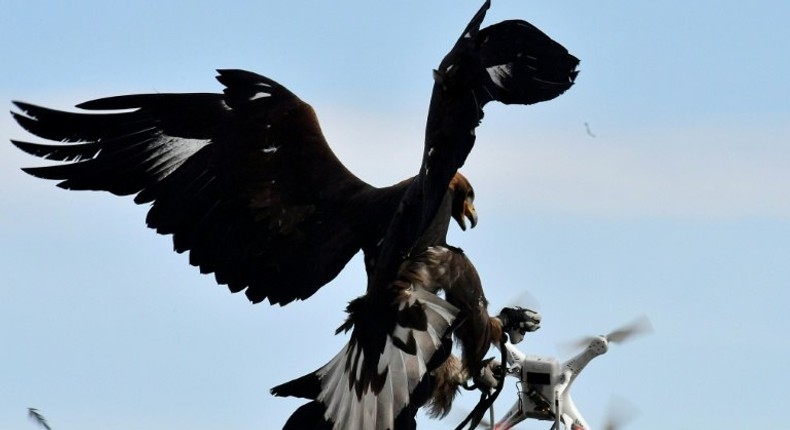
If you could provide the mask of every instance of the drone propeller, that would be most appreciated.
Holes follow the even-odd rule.
[[[653,330],[652,324],[646,316],[642,316],[631,322],[602,336],[610,343],[620,344],[638,335],[651,333]],[[599,336],[586,336],[575,340],[558,344],[557,347],[563,354],[570,354],[585,348],[595,339]]]
[[[557,343],[556,347],[562,356],[569,356],[574,354],[586,348],[595,338],[594,336],[586,336],[567,341],[564,341]]]
[[[606,420],[601,430],[616,430],[621,428],[636,418],[639,414],[638,408],[624,398],[617,396],[613,396],[610,400],[607,409]]]
[[[652,324],[648,318],[643,315],[629,324],[615,330],[604,336],[609,342],[616,343],[622,343],[631,338],[637,335],[652,333],[653,329]]]
[[[539,311],[541,307],[540,303],[535,296],[529,292],[529,291],[525,290],[520,293],[514,296],[509,300],[505,306],[508,307],[518,306],[536,311]]]

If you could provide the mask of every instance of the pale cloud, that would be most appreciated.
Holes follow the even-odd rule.
[[[387,186],[417,174],[419,170],[423,150],[425,113],[421,112],[414,114],[394,113],[387,115],[376,112],[364,113],[350,109],[328,106],[314,105],[328,142],[337,156],[352,172],[363,180],[375,186]]]
[[[749,217],[790,218],[790,145],[784,143],[790,133],[790,127],[780,121],[748,121],[744,119],[688,125],[668,125],[599,132],[595,139],[587,135],[582,123],[562,132],[554,125],[541,129],[540,125],[513,123],[480,128],[476,147],[463,169],[474,182],[480,200],[498,209],[546,212],[571,216],[723,219]],[[391,183],[416,172],[422,148],[423,125],[417,115],[408,118],[378,117],[371,114],[359,115],[346,111],[341,114],[322,115],[328,135],[338,139],[330,142],[346,165],[361,177],[379,186]]]
[[[695,218],[790,217],[790,192],[787,187],[790,182],[790,148],[780,142],[790,129],[783,125],[752,127],[739,124],[712,124],[663,130],[643,129],[594,139],[588,138],[581,133],[555,133],[546,136],[538,142],[523,146],[512,140],[497,139],[496,149],[480,153],[480,166],[486,166],[484,176],[511,188],[505,195],[523,195],[522,200],[508,203],[546,211],[608,217],[691,217]]]

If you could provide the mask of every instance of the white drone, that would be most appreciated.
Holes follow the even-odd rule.
[[[592,359],[607,352],[610,343],[621,343],[634,335],[651,331],[652,327],[648,319],[643,317],[624,327],[605,335],[590,337],[582,341],[583,351],[563,363],[552,357],[526,355],[520,351],[511,343],[506,343],[508,367],[507,375],[519,378],[520,383],[517,401],[502,419],[494,425],[494,429],[507,430],[524,420],[529,418],[554,422],[550,430],[560,430],[560,424],[567,430],[590,430],[589,426],[576,407],[570,393],[571,385],[579,374]]]

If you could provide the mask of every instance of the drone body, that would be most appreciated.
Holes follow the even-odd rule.
[[[560,424],[567,430],[590,430],[589,426],[573,402],[571,395],[571,386],[583,369],[595,358],[608,352],[610,342],[617,343],[623,342],[637,334],[653,331],[648,318],[642,317],[628,325],[604,335],[590,337],[583,340],[584,349],[573,357],[561,363],[557,358],[533,355],[526,355],[510,343],[506,343],[508,366],[508,375],[518,377],[521,383],[518,394],[518,399],[506,414],[493,428],[500,430],[507,430],[528,418],[555,422],[550,430],[560,430]]]
[[[554,421],[553,429],[558,430],[561,422],[567,430],[590,430],[588,425],[576,407],[571,397],[570,387],[580,373],[592,359],[608,351],[608,342],[605,337],[600,336],[593,339],[585,350],[562,364],[556,358],[532,355],[524,355],[511,344],[506,344],[514,375],[518,377],[522,383],[518,394],[519,399],[494,428],[506,430],[527,418]]]

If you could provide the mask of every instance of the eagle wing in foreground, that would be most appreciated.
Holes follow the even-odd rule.
[[[135,203],[152,203],[146,223],[161,234],[172,234],[176,252],[189,251],[190,261],[204,273],[214,273],[218,283],[227,284],[232,292],[244,291],[250,300],[284,304],[306,298],[335,277],[360,247],[372,248],[383,232],[407,183],[381,189],[369,186],[347,170],[328,147],[312,108],[279,84],[267,78],[242,70],[221,70],[217,79],[226,86],[223,94],[155,94],[112,97],[83,103],[77,107],[98,112],[71,113],[15,102],[21,113],[12,113],[21,126],[33,134],[59,143],[44,144],[13,141],[20,149],[39,157],[62,162],[58,165],[23,169],[34,176],[62,181],[57,185],[67,189],[108,191],[118,195],[136,194]]]
[[[464,163],[475,142],[475,130],[482,120],[484,105],[493,100],[508,104],[532,104],[556,98],[572,86],[578,72],[576,68],[579,61],[561,45],[532,25],[522,20],[506,21],[479,29],[491,2],[487,0],[468,25],[462,35],[434,73],[435,81],[427,120],[424,152],[420,172],[407,189],[400,206],[387,231],[373,276],[369,280],[368,291],[382,287],[393,279],[403,256],[409,252],[433,220],[453,175]]]

